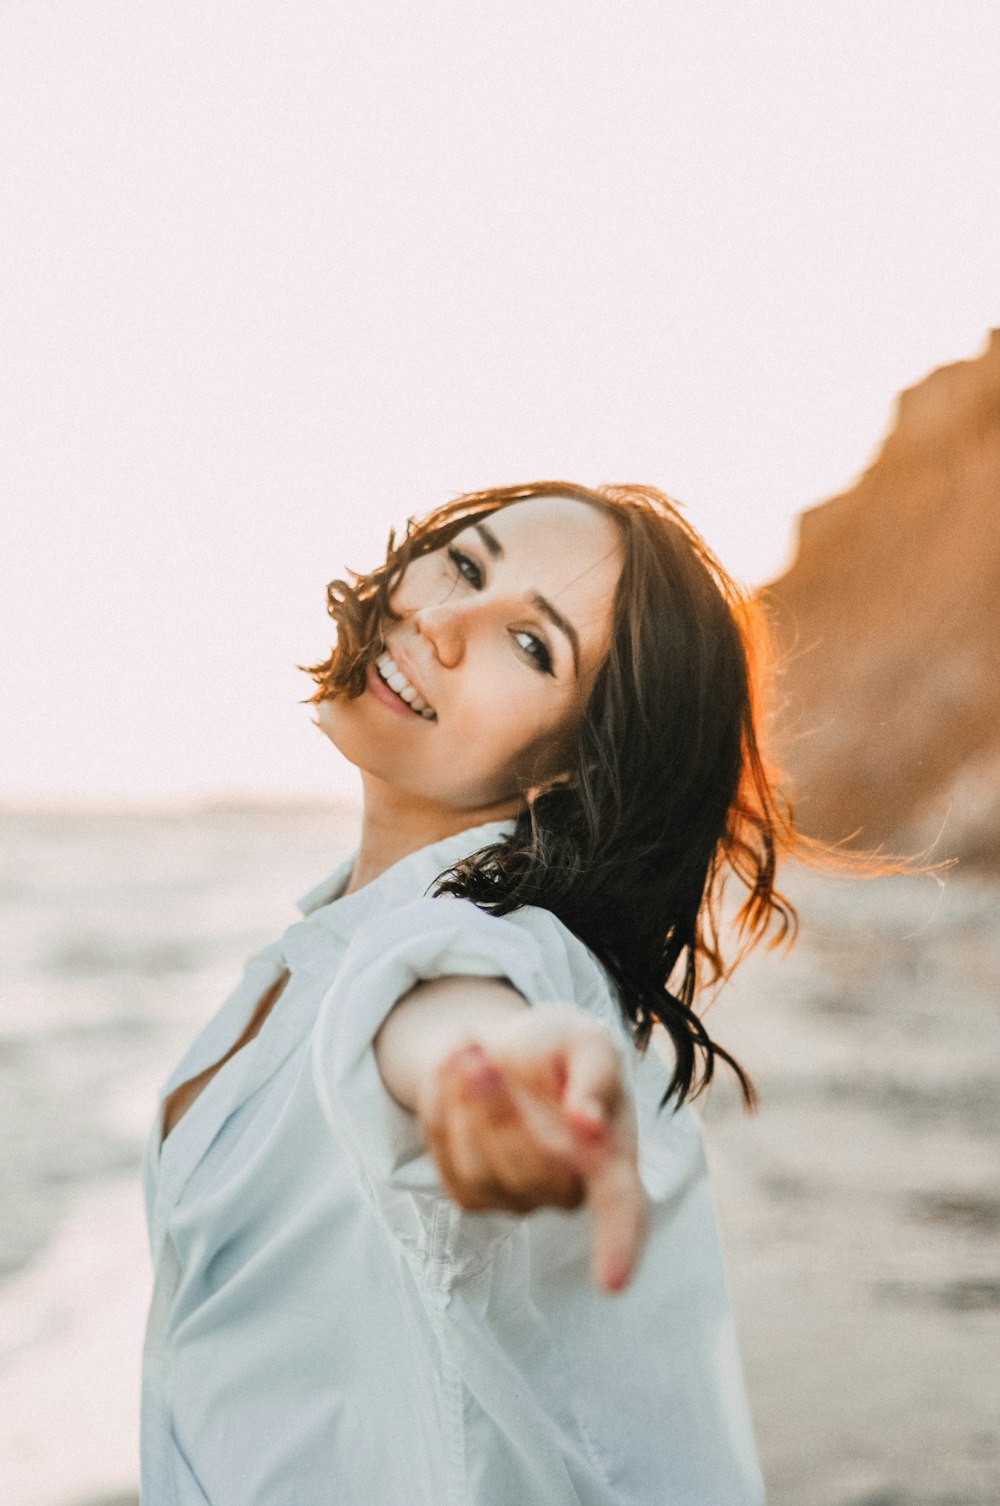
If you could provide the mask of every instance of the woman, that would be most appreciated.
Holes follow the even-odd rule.
[[[763,1499],[697,1120],[688,1102],[725,1059],[752,1108],[753,1086],[692,1012],[697,985],[723,973],[717,917],[727,871],[748,890],[738,921],[747,945],[794,919],[774,889],[775,854],[793,835],[759,756],[749,606],[669,500],[655,489],[539,483],[466,495],[414,525],[373,574],[329,587],[338,640],[329,660],[312,667],[318,727],[362,773],[364,811],[358,851],[300,903],[305,917],[250,961],[243,979],[167,1081],[147,1160],[147,1195],[156,1278],[144,1365],[143,1504],[427,1506],[743,1506]]]

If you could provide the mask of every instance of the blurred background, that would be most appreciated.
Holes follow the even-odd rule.
[[[758,1080],[763,1109],[750,1121],[723,1080],[702,1100],[754,1417],[772,1506],[995,1506],[1000,1499],[1000,1071],[1000,513],[1000,124],[996,84],[1000,13],[988,0],[856,4],[494,3],[230,3],[7,0],[0,13],[2,547],[0,551],[0,1077],[7,1120],[0,1148],[0,1478],[14,1506],[135,1502],[139,1349],[150,1283],[137,1173],[158,1085],[254,951],[293,919],[292,902],[350,851],[357,831],[355,775],[310,724],[302,664],[328,651],[325,582],[380,558],[390,528],[469,488],[542,478],[653,483],[678,498],[725,564],[767,603],[780,666],[771,735],[811,834],[960,861],[944,874],[859,882],[792,870],[786,884],[803,917],[796,949],[752,958],[710,1007],[709,1026]]]

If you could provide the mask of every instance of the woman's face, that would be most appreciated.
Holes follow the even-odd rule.
[[[365,773],[419,799],[455,811],[482,811],[520,801],[530,788],[561,775],[596,676],[610,646],[614,597],[621,567],[619,529],[609,514],[586,502],[557,497],[539,497],[512,504],[471,525],[443,547],[410,563],[391,601],[401,621],[386,620],[383,633],[389,658],[368,667],[367,689],[355,700],[339,697],[320,702],[316,721],[342,753]]]

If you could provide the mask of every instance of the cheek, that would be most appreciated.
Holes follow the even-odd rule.
[[[568,771],[573,763],[577,730],[577,720],[568,721],[565,717],[557,726],[547,728],[526,747],[518,763],[526,783],[535,784],[555,777]]]
[[[453,719],[447,733],[452,757],[485,770],[505,771],[527,786],[563,770],[573,745],[579,718],[574,707],[553,700],[551,682],[535,687],[516,676],[505,681],[501,694],[469,696],[462,716]]]

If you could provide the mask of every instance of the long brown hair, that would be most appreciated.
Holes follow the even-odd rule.
[[[676,1061],[665,1103],[697,1096],[711,1080],[717,1057],[734,1069],[748,1110],[756,1106],[755,1087],[737,1060],[711,1039],[693,1006],[699,989],[724,977],[756,942],[792,940],[798,921],[793,907],[774,884],[780,854],[809,844],[795,832],[791,807],[761,747],[767,661],[766,624],[754,599],[734,582],[670,497],[648,485],[606,485],[593,489],[561,481],[541,481],[465,494],[408,524],[401,541],[390,533],[386,561],[373,572],[330,583],[327,607],[337,626],[337,642],[328,660],[305,668],[318,685],[311,701],[362,694],[367,663],[381,651],[383,622],[398,619],[390,600],[410,560],[442,547],[471,523],[520,500],[553,495],[581,500],[609,512],[621,529],[624,559],[616,595],[612,645],[594,685],[578,735],[570,782],[545,789],[525,806],[510,837],[474,853],[441,876],[435,892],[457,895],[498,916],[530,904],[550,910],[601,960],[617,987],[620,1005],[638,1048],[646,1050],[654,1023],[660,1021],[672,1040]],[[730,963],[723,956],[720,919],[723,889],[734,878],[745,893],[735,918],[738,954]]]

